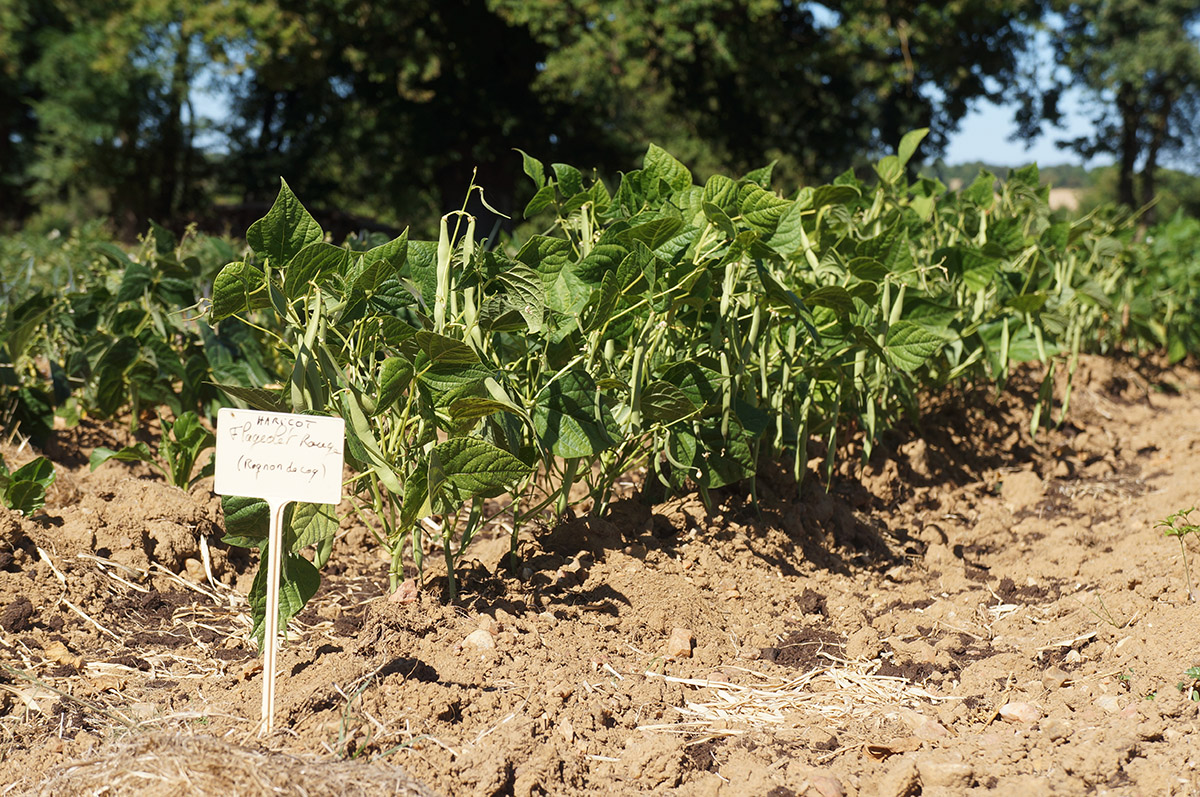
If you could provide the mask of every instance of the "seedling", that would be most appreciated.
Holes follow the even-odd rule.
[[[1164,534],[1178,538],[1181,549],[1186,580],[1188,597],[1190,601],[1195,601],[1195,594],[1192,587],[1189,565],[1185,542],[1185,537],[1189,534],[1200,532],[1200,525],[1189,522],[1189,515],[1198,509],[1194,505],[1193,507],[1175,512],[1157,523],[1155,527],[1164,529]]]
[[[173,422],[160,418],[163,433],[157,458],[143,441],[116,451],[103,447],[95,448],[89,459],[92,471],[108,460],[145,462],[165,476],[171,484],[185,490],[197,480],[212,473],[212,460],[193,478],[192,474],[201,454],[216,443],[212,433],[200,424],[197,414],[188,410]]]
[[[1200,702],[1200,667],[1194,666],[1189,668],[1185,671],[1184,675],[1187,680],[1177,683],[1176,688],[1182,693],[1186,694],[1189,700],[1196,702]]]

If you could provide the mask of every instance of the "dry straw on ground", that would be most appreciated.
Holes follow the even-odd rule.
[[[60,766],[33,794],[42,797],[73,795],[99,797],[179,797],[211,794],[223,797],[298,796],[329,794],[361,796],[433,797],[434,792],[412,778],[399,767],[382,762],[318,760],[247,748],[212,736],[159,733],[131,737],[103,748],[87,761]]]
[[[773,677],[747,670],[755,682],[744,685],[698,679],[679,678],[647,672],[648,677],[661,678],[669,682],[710,690],[715,698],[706,701],[688,700],[683,707],[675,709],[687,719],[674,723],[639,726],[644,731],[695,734],[709,738],[744,734],[747,730],[786,722],[790,714],[814,714],[829,718],[861,717],[885,707],[913,707],[925,703],[956,699],[938,696],[900,677],[875,675],[879,663],[837,661],[828,666],[816,668],[800,676],[788,678]]]

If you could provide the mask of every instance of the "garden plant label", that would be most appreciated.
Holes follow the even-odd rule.
[[[262,411],[223,408],[218,413],[214,492],[218,494],[266,499],[270,510],[269,536],[264,553],[268,558],[264,641],[264,679],[262,711],[264,734],[272,731],[281,572],[283,509],[294,500],[313,504],[337,504],[341,498],[345,422],[340,418]]]

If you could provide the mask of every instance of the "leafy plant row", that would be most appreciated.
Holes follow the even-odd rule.
[[[1186,253],[1200,241],[1200,223],[1179,218],[1135,244],[1129,219],[1097,213],[1073,221],[1050,212],[1035,167],[1014,172],[1002,185],[986,171],[961,192],[909,172],[908,162],[925,132],[917,131],[877,165],[869,183],[853,174],[785,196],[772,189],[769,166],[736,179],[717,174],[698,185],[685,165],[657,146],[613,187],[575,168],[521,156],[534,189],[525,224],[541,231],[513,241],[480,241],[472,217],[461,209],[443,217],[439,240],[359,240],[335,246],[285,183],[270,213],[249,228],[243,257],[216,241],[178,241],[157,226],[133,254],[101,241],[83,246],[53,290],[38,282],[42,270],[5,266],[4,366],[0,370],[11,416],[29,430],[59,414],[141,415],[143,408],[167,406],[160,466],[176,484],[187,485],[211,439],[197,421],[225,400],[256,408],[341,415],[347,422],[348,492],[359,515],[391,553],[393,586],[410,558],[420,568],[429,534],[441,545],[453,596],[455,567],[474,534],[498,512],[512,513],[514,565],[521,525],[547,511],[604,510],[619,476],[639,466],[665,491],[711,490],[742,481],[753,489],[760,462],[784,463],[799,482],[813,463],[829,479],[842,438],[859,436],[867,456],[885,428],[918,412],[922,395],[965,380],[1004,383],[1014,363],[1035,360],[1048,364],[1033,426],[1051,422],[1054,377],[1086,347],[1167,348],[1175,359],[1197,348],[1189,320],[1200,294]],[[300,504],[288,514],[283,612],[292,614],[314,593],[339,521],[330,507]],[[228,542],[261,547],[266,537],[266,504],[248,499],[226,499]],[[93,457],[157,461],[148,446]],[[256,584],[253,600],[261,620],[263,584]]]
[[[1115,341],[1113,319],[1131,255],[1120,227],[1096,214],[1073,222],[1051,214],[1035,167],[1016,172],[1002,186],[987,172],[958,194],[931,178],[908,178],[907,164],[925,131],[917,131],[877,164],[872,185],[848,172],[828,186],[806,187],[786,198],[770,188],[770,167],[734,179],[717,174],[698,186],[684,164],[652,145],[640,170],[623,175],[615,190],[572,167],[521,156],[536,191],[524,214],[544,229],[508,247],[478,242],[472,217],[459,210],[444,216],[438,241],[390,240],[363,251],[332,244],[285,183],[271,212],[248,230],[248,257],[224,267],[214,282],[210,318],[219,326],[236,317],[269,333],[286,369],[277,388],[249,384],[221,385],[228,394],[255,408],[338,414],[346,420],[356,510],[391,552],[394,587],[408,551],[419,568],[427,532],[439,536],[454,597],[456,561],[491,513],[512,512],[514,564],[521,523],[550,506],[565,511],[579,482],[591,511],[603,512],[619,476],[640,465],[668,491],[709,490],[755,479],[760,461],[786,462],[799,482],[809,467],[809,441],[823,441],[823,471],[831,476],[840,434],[860,432],[867,456],[882,430],[918,410],[922,394],[962,380],[1005,381],[1013,364],[1034,359],[1048,364],[1034,427],[1048,421],[1056,368],[1072,369],[1084,342]],[[337,522],[327,509],[294,512],[290,554],[317,540],[326,554]],[[244,544],[261,544],[265,531],[263,504],[232,500],[226,506],[231,532]],[[299,595],[316,589],[309,568],[297,564],[308,575]],[[487,500],[504,493],[513,499],[504,509]]]

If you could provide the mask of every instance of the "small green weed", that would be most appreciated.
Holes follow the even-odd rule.
[[[1200,532],[1200,525],[1194,524],[1189,521],[1189,515],[1198,509],[1194,506],[1193,507],[1175,512],[1157,523],[1155,527],[1164,529],[1164,534],[1177,537],[1181,547],[1189,600],[1194,602],[1195,596],[1193,591],[1185,542],[1185,537],[1190,533]]]
[[[1200,666],[1194,666],[1187,669],[1184,674],[1187,680],[1177,683],[1176,688],[1187,696],[1192,702],[1200,702]]]

